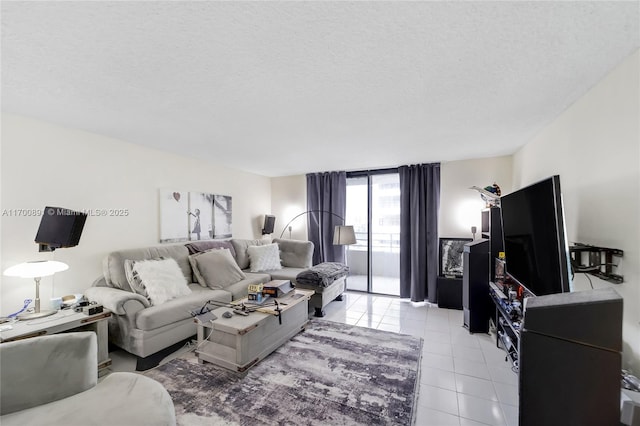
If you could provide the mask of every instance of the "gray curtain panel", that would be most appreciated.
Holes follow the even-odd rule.
[[[346,172],[330,172],[307,174],[307,195],[308,225],[308,239],[314,243],[313,265],[325,262],[345,262],[345,253],[344,246],[333,246],[333,239],[334,226],[344,225],[343,220],[346,213]]]
[[[409,298],[416,303],[426,300],[433,303],[437,302],[436,281],[438,270],[438,217],[440,193],[440,163],[403,166],[399,167],[401,217],[400,230],[400,298]]]

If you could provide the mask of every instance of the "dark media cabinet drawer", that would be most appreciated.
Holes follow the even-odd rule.
[[[462,277],[458,278],[452,278],[440,276],[437,279],[437,297],[438,307],[443,308],[462,310],[463,306],[462,301]]]

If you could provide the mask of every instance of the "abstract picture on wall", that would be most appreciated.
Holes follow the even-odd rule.
[[[462,277],[463,273],[463,253],[465,244],[473,240],[470,238],[439,238],[439,249],[440,257],[439,261],[440,271],[439,275],[449,277]]]
[[[223,195],[213,195],[213,232],[214,230],[213,238],[217,239],[222,238],[232,238],[232,197]]]
[[[160,243],[204,240],[228,238],[232,237],[232,200],[231,196],[194,192],[179,191],[168,189],[160,189]]]

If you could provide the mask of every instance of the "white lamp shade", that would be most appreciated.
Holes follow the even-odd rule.
[[[353,226],[335,226],[334,232],[333,245],[347,245],[356,244],[356,239],[355,234]]]
[[[68,265],[62,262],[56,261],[29,261],[10,267],[4,271],[4,275],[9,276],[14,276],[24,278],[32,278],[50,276],[54,274],[68,269]]]

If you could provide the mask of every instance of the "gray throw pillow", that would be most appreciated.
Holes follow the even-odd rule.
[[[231,242],[234,248],[235,252],[235,258],[240,269],[245,269],[249,268],[250,264],[249,256],[247,250],[249,246],[259,246],[269,244],[272,242],[268,240],[256,239],[257,240],[240,239],[232,239]]]
[[[206,252],[191,255],[189,258],[195,276],[199,284],[204,287],[208,287],[212,289],[223,289],[246,278],[246,276],[238,266],[229,249],[214,249]]]
[[[282,269],[278,244],[266,244],[268,245],[256,246],[249,246],[247,250],[250,260],[250,272],[259,272],[271,270],[277,270]]]

